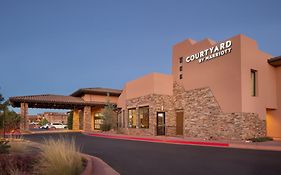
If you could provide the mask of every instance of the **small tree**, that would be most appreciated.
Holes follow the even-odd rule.
[[[45,118],[43,118],[39,123],[40,126],[47,125],[45,124],[49,123],[47,119]]]
[[[20,115],[15,112],[14,111],[9,109],[9,101],[2,102],[4,101],[4,99],[1,93],[0,96],[0,128],[6,127],[4,128],[9,131],[10,130],[19,128],[20,120]]]
[[[115,113],[116,106],[110,102],[109,94],[107,94],[107,101],[103,110],[102,111],[102,119],[103,121],[101,125],[101,130],[104,131],[108,131],[113,128],[115,128],[116,120],[116,111]]]

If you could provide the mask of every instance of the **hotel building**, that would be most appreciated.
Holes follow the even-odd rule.
[[[193,137],[197,137],[209,139],[243,139],[266,136],[281,138],[281,57],[275,57],[259,49],[256,41],[244,35],[238,35],[220,42],[216,42],[210,39],[205,39],[201,41],[195,41],[191,39],[187,39],[174,45],[172,57],[172,74],[151,73],[126,83],[122,90],[95,88],[80,89],[69,96],[44,95],[11,97],[10,102],[16,107],[21,107],[22,117],[26,116],[28,107],[74,109],[73,129],[81,129],[85,131],[91,131],[99,129],[101,111],[105,104],[107,94],[111,95],[109,100],[117,105],[118,130],[124,134],[137,135],[159,135]],[[26,124],[22,122],[23,130]]]

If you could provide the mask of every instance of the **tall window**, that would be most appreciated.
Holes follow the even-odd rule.
[[[100,130],[100,125],[101,125],[103,121],[102,120],[102,113],[95,113],[94,116],[94,129],[96,130]]]
[[[136,108],[131,108],[133,109],[129,109],[128,112],[128,127],[131,128],[136,128],[136,123],[137,119],[136,112]]]
[[[253,96],[257,96],[257,70],[255,70],[251,69],[251,95]]]
[[[140,128],[149,128],[149,107],[147,106],[145,107],[140,107],[139,110],[139,116],[140,124]]]
[[[121,128],[122,126],[122,113],[120,113],[122,112],[118,113],[118,122],[117,125],[118,123],[118,128]]]
[[[122,124],[123,122],[122,127],[125,128],[125,110],[123,110],[122,113]]]

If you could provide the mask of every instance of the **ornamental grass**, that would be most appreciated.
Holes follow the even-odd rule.
[[[76,175],[80,174],[83,170],[83,165],[82,156],[80,153],[80,148],[77,148],[74,139],[68,140],[64,138],[62,138],[55,140],[56,139],[51,139],[45,140],[45,142],[41,149],[42,149],[41,155],[41,159],[39,165],[38,170],[40,174],[49,175],[53,175],[57,174],[62,175]]]

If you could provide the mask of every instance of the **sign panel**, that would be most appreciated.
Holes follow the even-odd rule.
[[[195,60],[198,60],[199,62],[200,63],[216,58],[227,54],[231,52],[232,48],[231,49],[232,43],[232,41],[230,40],[223,42],[218,45],[199,52],[190,56],[186,57],[186,62],[189,63]]]

